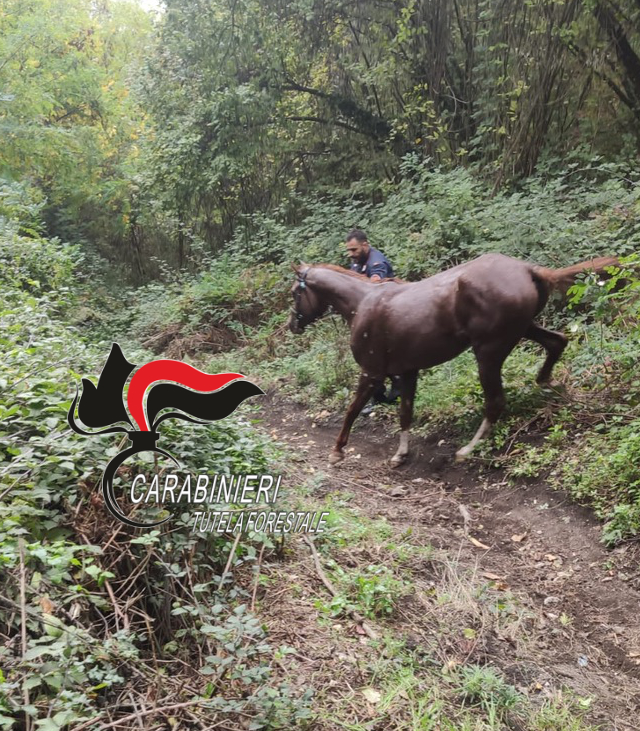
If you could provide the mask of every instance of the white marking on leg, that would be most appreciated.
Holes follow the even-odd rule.
[[[398,449],[396,453],[391,460],[391,466],[394,467],[398,466],[404,462],[409,452],[409,430],[403,430],[400,434],[400,441]]]
[[[476,433],[470,442],[456,452],[456,460],[461,460],[468,456],[479,442],[490,432],[492,423],[485,417]]]

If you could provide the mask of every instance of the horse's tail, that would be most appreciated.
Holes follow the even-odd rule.
[[[613,266],[620,267],[621,265],[617,257],[599,257],[590,260],[584,261],[568,267],[559,269],[550,269],[538,266],[534,268],[535,274],[547,283],[551,289],[557,289],[564,292],[574,283],[577,276],[584,272],[594,272],[598,274],[605,272],[606,268]]]

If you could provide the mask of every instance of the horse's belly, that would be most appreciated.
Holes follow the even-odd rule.
[[[412,332],[404,333],[400,330],[392,335],[387,334],[384,339],[372,337],[370,333],[361,333],[361,337],[352,340],[352,351],[356,361],[365,372],[378,377],[401,374],[410,371],[425,369],[445,362],[454,358],[468,348],[470,343],[467,338],[452,332],[437,336],[431,333],[427,336],[417,336]]]
[[[451,313],[452,309],[448,290],[442,292],[438,290],[428,299],[417,297],[414,291],[410,299],[398,296],[399,290],[393,290],[388,297],[376,299],[369,309],[363,307],[352,323],[351,336],[351,347],[354,357],[364,372],[376,377],[383,377],[428,368],[450,360],[465,350],[470,344],[467,335],[459,330]]]
[[[465,339],[452,335],[446,338],[429,339],[425,342],[415,341],[406,341],[397,343],[396,347],[391,347],[388,355],[387,374],[394,375],[413,370],[420,370],[432,367],[448,361],[456,357],[469,347],[470,343]]]

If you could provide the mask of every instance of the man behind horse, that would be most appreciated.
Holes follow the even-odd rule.
[[[379,281],[386,278],[393,278],[394,274],[392,266],[383,253],[371,246],[364,231],[357,229],[353,229],[347,234],[346,241],[346,248],[348,255],[352,259],[351,270],[365,275],[373,281]]]
[[[388,278],[393,278],[394,274],[392,265],[383,253],[370,245],[366,233],[359,229],[353,229],[346,235],[346,250],[352,261],[350,269],[361,274],[365,274],[372,281],[381,281]],[[367,415],[373,410],[375,403],[383,403],[392,404],[396,402],[400,395],[399,379],[391,376],[391,387],[387,396],[384,382],[380,384],[373,394],[372,399],[361,411],[362,415]]]

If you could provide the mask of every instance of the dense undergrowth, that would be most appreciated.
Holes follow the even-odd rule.
[[[69,324],[84,302],[91,282],[83,281],[80,251],[39,234],[39,207],[27,189],[15,186],[0,189],[0,536],[0,632],[7,641],[0,651],[0,729],[35,728],[45,731],[81,727],[91,717],[106,723],[111,714],[141,713],[151,683],[158,706],[172,706],[188,700],[188,709],[172,712],[175,717],[207,724],[241,716],[250,719],[249,728],[289,728],[307,715],[307,699],[292,696],[285,685],[270,683],[272,659],[286,650],[270,646],[261,625],[249,609],[252,577],[258,550],[272,547],[267,535],[250,534],[230,552],[232,542],[224,535],[192,533],[188,514],[176,518],[173,528],[133,532],[109,516],[97,492],[103,464],[122,447],[120,436],[80,437],[69,429],[65,418],[81,375],[97,378],[111,346],[88,327]],[[164,436],[174,452],[190,469],[232,474],[270,470],[277,456],[273,448],[248,423],[246,417],[230,418],[206,428],[165,423]],[[127,356],[136,363],[151,355],[129,338]],[[233,566],[240,579],[233,581],[228,569]]]
[[[235,584],[223,572],[231,546],[225,537],[196,537],[187,530],[131,535],[113,522],[93,495],[105,457],[117,449],[116,440],[80,438],[67,429],[65,418],[79,376],[99,373],[112,340],[119,340],[130,360],[140,363],[158,353],[195,361],[209,370],[240,370],[319,412],[344,409],[357,374],[344,324],[330,317],[295,339],[285,328],[292,260],[344,262],[341,233],[353,223],[368,227],[371,239],[392,257],[400,275],[413,279],[488,250],[501,250],[557,267],[600,253],[627,255],[630,267],[640,240],[640,207],[638,182],[607,166],[594,164],[568,190],[561,176],[530,181],[521,191],[491,196],[489,190],[463,170],[449,173],[419,167],[378,206],[357,208],[353,199],[306,200],[309,214],[302,226],[293,228],[263,217],[259,227],[270,236],[238,237],[223,257],[208,261],[200,276],[172,276],[134,291],[94,286],[95,261],[83,260],[78,248],[44,238],[39,229],[39,203],[28,189],[14,185],[2,188],[2,458],[0,464],[3,633],[20,639],[3,651],[0,695],[2,728],[11,729],[24,712],[44,731],[73,727],[92,717],[108,718],[110,707],[136,714],[142,699],[135,693],[136,682],[160,676],[159,695],[167,706],[200,696],[203,703],[186,711],[202,719],[246,717],[253,728],[288,728],[307,723],[310,698],[270,680],[274,657],[285,657],[287,648],[272,648],[248,606],[258,549],[272,549],[270,538],[248,534],[235,550]],[[533,385],[541,354],[532,346],[520,346],[505,365],[510,411],[477,457],[485,469],[504,465],[514,479],[544,475],[595,509],[605,521],[604,538],[611,543],[636,535],[640,527],[640,419],[636,369],[639,356],[638,279],[626,272],[624,282],[584,280],[570,294],[572,310],[559,302],[548,308],[543,323],[570,331],[573,341],[556,373],[560,387],[544,391]],[[416,400],[416,428],[461,442],[472,433],[483,403],[472,356],[467,354],[422,376]],[[243,420],[227,420],[206,430],[166,429],[176,451],[195,468],[209,466],[215,451],[217,470],[235,472],[274,463],[274,449]],[[384,617],[401,588],[388,573],[375,567],[351,579],[336,566],[336,578],[365,612]],[[481,708],[485,696],[509,705],[509,686],[486,670],[469,668],[450,680],[457,692]]]
[[[567,331],[572,341],[555,373],[561,390],[541,391],[534,383],[542,353],[532,345],[520,345],[504,366],[510,407],[493,438],[479,454],[482,461],[499,464],[507,453],[510,473],[515,477],[547,476],[592,508],[606,521],[604,537],[608,543],[635,535],[640,524],[637,460],[640,426],[637,368],[640,346],[636,252],[640,247],[640,182],[634,169],[597,160],[550,161],[539,175],[521,183],[517,189],[496,193],[466,170],[442,171],[409,157],[404,161],[402,182],[389,188],[385,202],[359,204],[357,184],[347,193],[301,200],[308,215],[299,226],[290,226],[275,216],[255,215],[247,219],[223,257],[207,262],[204,274],[137,290],[136,305],[125,314],[129,328],[179,354],[213,352],[216,365],[241,364],[304,402],[339,411],[345,407],[357,376],[344,325],[334,317],[315,325],[299,338],[286,333],[287,303],[284,297],[291,280],[290,263],[301,261],[345,263],[342,235],[352,224],[366,228],[371,241],[390,257],[399,276],[414,280],[488,251],[497,251],[557,268],[598,255],[621,255],[631,268],[615,275],[604,287],[593,278],[580,282],[564,301],[552,300],[540,319],[544,326]],[[480,416],[482,395],[473,358],[469,353],[421,376],[416,402],[416,421],[424,431],[442,430],[460,442],[470,436]]]

